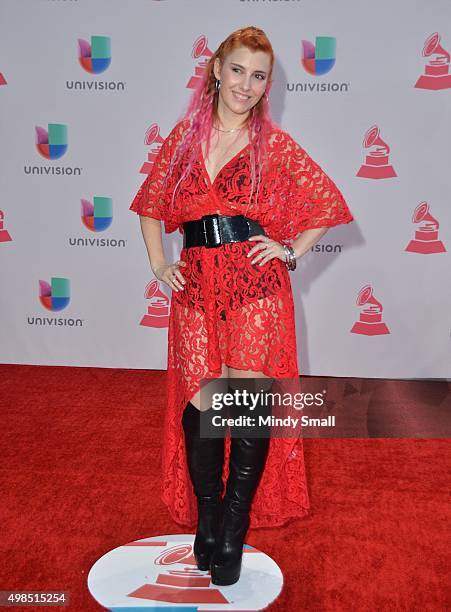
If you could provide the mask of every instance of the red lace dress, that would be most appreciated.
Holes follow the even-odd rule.
[[[188,264],[180,269],[186,281],[184,289],[172,293],[168,333],[167,400],[162,466],[162,498],[176,523],[193,526],[197,519],[196,502],[186,463],[181,416],[187,403],[200,388],[201,379],[220,377],[222,363],[235,368],[258,371],[272,378],[294,378],[299,376],[296,344],[294,307],[289,272],[282,261],[275,257],[264,265],[252,264],[246,253],[257,243],[246,241],[213,248],[193,247],[181,250],[180,259]],[[177,170],[163,189],[164,180],[174,148],[182,134],[185,123],[179,122],[164,141],[149,175],[139,189],[130,208],[134,212],[164,221],[166,232],[183,231],[182,223],[215,212],[226,215],[243,214],[260,222],[269,238],[289,245],[299,233],[310,228],[328,227],[350,222],[353,218],[341,193],[335,184],[294,140],[283,130],[275,128],[269,140],[269,165],[258,200],[248,201],[251,189],[250,145],[246,146],[223,167],[211,184],[200,147],[191,174],[178,188],[173,202],[172,195],[177,179]],[[308,513],[309,501],[305,474],[302,438],[271,439],[267,463],[251,509],[251,527],[268,527],[280,525],[295,517],[301,517]],[[230,440],[226,438],[224,482],[227,478]]]

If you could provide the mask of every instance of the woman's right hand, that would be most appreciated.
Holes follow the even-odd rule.
[[[160,265],[153,269],[153,271],[158,280],[160,280],[167,284],[172,290],[178,291],[184,288],[184,285],[186,282],[181,273],[179,269],[180,266],[187,266],[186,262],[179,260],[173,264],[164,264]]]

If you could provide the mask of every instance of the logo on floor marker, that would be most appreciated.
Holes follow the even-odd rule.
[[[212,584],[209,571],[198,571],[193,553],[194,536],[190,534],[176,534],[147,538],[133,542],[109,551],[94,564],[88,575],[88,589],[97,602],[111,610],[124,610],[143,606],[147,610],[160,610],[165,607],[192,612],[230,610],[250,611],[263,610],[280,594],[283,584],[283,576],[279,567],[268,555],[253,547],[245,545],[240,580],[232,586],[220,586]]]

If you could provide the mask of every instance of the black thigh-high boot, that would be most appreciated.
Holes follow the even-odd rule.
[[[210,569],[212,583],[219,585],[231,585],[238,581],[240,576],[244,541],[249,526],[251,505],[265,466],[269,448],[270,438],[240,438],[232,437],[230,441],[231,445],[230,452],[229,475],[224,500],[223,522],[217,545],[212,556]]]
[[[209,570],[211,557],[215,547],[219,531],[222,513],[222,493],[224,488],[222,478],[224,458],[224,438],[200,438],[200,411],[189,401],[183,412],[182,423],[184,431],[187,462],[190,475],[197,501],[198,517],[197,531],[194,543],[194,555],[196,559],[198,570]]]

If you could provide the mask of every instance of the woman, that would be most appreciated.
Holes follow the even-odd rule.
[[[337,186],[293,139],[270,119],[268,98],[274,61],[273,49],[263,30],[248,26],[229,35],[208,62],[202,83],[194,93],[186,112],[163,143],[151,171],[137,193],[130,208],[140,215],[142,231],[154,275],[173,290],[168,335],[167,404],[163,458],[163,499],[177,523],[192,525],[197,521],[194,552],[199,569],[210,569],[213,584],[234,584],[240,577],[243,542],[249,527],[283,526],[290,518],[305,516],[309,507],[301,439],[235,438],[202,438],[199,432],[200,410],[208,409],[200,404],[201,380],[225,378],[298,378],[298,372],[293,300],[288,271],[324,234],[330,226],[352,221],[352,216]],[[168,263],[162,247],[161,220],[168,234],[177,229],[185,236],[179,261]]]

